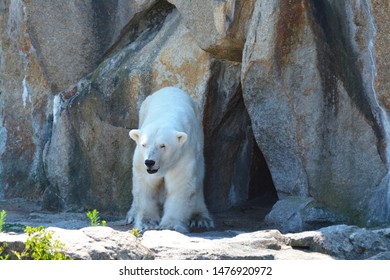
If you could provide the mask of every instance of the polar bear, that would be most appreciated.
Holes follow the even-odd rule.
[[[190,227],[201,227],[208,228],[214,226],[213,221],[208,211],[204,200],[203,185],[204,174],[203,135],[201,120],[201,115],[195,103],[189,95],[182,90],[172,87],[166,87],[148,96],[142,104],[139,113],[139,128],[130,131],[129,135],[136,143],[133,160],[133,201],[126,218],[128,224],[133,223],[134,227],[142,230],[153,229],[170,229],[187,233]]]

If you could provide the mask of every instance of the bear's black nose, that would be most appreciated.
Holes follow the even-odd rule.
[[[145,160],[145,165],[149,168],[153,167],[155,165],[155,161],[151,160]]]

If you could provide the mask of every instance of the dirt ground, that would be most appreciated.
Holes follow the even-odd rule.
[[[23,199],[10,199],[8,200],[0,200],[0,211],[4,209],[7,213],[5,221],[5,230],[10,231],[19,232],[23,230],[23,226],[29,225],[30,226],[58,227],[68,229],[77,229],[89,226],[89,221],[85,213],[75,212],[51,212],[43,211],[39,202],[28,201]],[[263,221],[265,216],[271,209],[273,202],[269,202],[266,198],[259,198],[247,202],[223,212],[216,213],[212,213],[215,223],[215,227],[213,231],[237,230],[242,231],[253,231],[267,228]],[[124,217],[101,214],[100,215],[102,219],[106,220],[107,225],[115,229],[124,231],[132,229],[132,226],[125,223]],[[193,229],[192,232],[199,232],[204,231],[199,229]]]

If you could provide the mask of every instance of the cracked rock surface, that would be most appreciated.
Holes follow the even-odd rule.
[[[215,217],[217,226],[214,231],[195,232],[184,234],[168,230],[158,231],[153,230],[144,232],[142,237],[137,238],[131,234],[132,227],[125,224],[123,217],[113,216],[102,216],[107,222],[107,226],[90,227],[89,222],[84,213],[49,213],[34,211],[34,205],[30,205],[26,202],[22,209],[7,212],[7,216],[5,229],[10,232],[0,233],[0,244],[8,243],[7,252],[14,250],[22,251],[27,237],[22,231],[22,225],[38,226],[42,225],[50,231],[54,232],[53,238],[60,240],[65,246],[66,253],[75,259],[94,260],[139,259],[157,259],[174,260],[178,259],[211,260],[253,259],[276,260],[313,260],[336,259],[390,259],[390,228],[363,228],[343,224],[325,227],[317,230],[294,233],[282,233],[278,230],[267,228],[260,224],[249,228],[249,224],[253,220],[248,213],[239,212],[236,216],[242,216],[241,222],[235,227],[230,226],[235,222],[234,213],[228,212]]]

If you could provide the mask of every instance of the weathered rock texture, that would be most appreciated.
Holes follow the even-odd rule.
[[[215,218],[216,231],[182,234],[172,231],[145,231],[141,238],[135,238],[131,233],[131,227],[125,224],[123,217],[107,215],[102,215],[103,219],[107,221],[107,226],[90,227],[85,213],[49,213],[41,211],[36,203],[26,201],[21,207],[16,199],[9,203],[12,210],[8,211],[4,227],[7,232],[0,233],[0,246],[7,242],[6,253],[13,257],[12,250],[23,251],[27,237],[23,232],[23,226],[28,225],[33,227],[44,226],[46,230],[54,232],[53,239],[57,239],[65,244],[66,253],[76,259],[218,259],[289,259],[293,260],[328,259],[390,259],[390,228],[386,227],[370,229],[342,224],[323,227],[318,223],[316,230],[296,233],[284,233],[295,229],[294,224],[300,220],[313,228],[312,220],[308,219],[303,220],[303,212],[312,213],[305,216],[318,215],[317,221],[325,216],[326,212],[320,213],[323,209],[311,198],[289,198],[290,209],[296,209],[282,221],[284,232],[273,229],[266,229],[253,225],[248,210],[236,215],[236,221],[233,225],[232,213],[218,213]],[[0,209],[7,205],[0,202]]]
[[[292,195],[311,196],[331,207],[349,215],[356,222],[362,223],[388,220],[388,174],[387,136],[388,132],[387,117],[377,100],[378,97],[373,86],[374,80],[375,63],[372,43],[374,39],[374,19],[370,15],[370,5],[364,1],[354,1],[354,5],[338,1],[273,1],[267,4],[262,1],[257,1],[244,53],[242,79],[245,100],[251,119],[256,140],[266,159],[279,195]],[[357,25],[357,21],[363,22]]]
[[[332,259],[332,257],[326,254],[311,252],[304,252],[299,250],[295,250],[290,246],[286,244],[284,236],[278,230],[271,230],[269,231],[260,231],[251,233],[237,232],[214,232],[199,234],[195,234],[188,236],[172,231],[147,231],[141,239],[141,244],[153,251],[156,259],[208,260],[272,260],[276,259],[280,260],[285,259],[318,260]]]
[[[75,260],[147,260],[154,259],[154,253],[144,246],[129,232],[116,231],[108,227],[88,227],[76,230],[73,230],[51,227],[44,230],[53,233],[51,242],[60,241],[63,246],[64,254]],[[9,259],[16,259],[12,251],[23,252],[26,240],[30,237],[24,234],[10,234],[0,233],[0,245],[7,244],[4,247],[3,257],[8,254]]]
[[[370,230],[363,228],[359,228],[355,226],[337,225],[320,229],[317,231],[306,232],[284,235],[287,238],[286,243],[296,249],[308,250],[335,256],[340,259],[353,259],[357,260],[366,259],[376,259],[378,260],[389,259],[389,251],[390,247],[389,238],[389,228]]]
[[[316,231],[310,231],[293,234],[282,234],[277,230],[266,230],[251,232],[228,231],[224,232],[213,232],[185,235],[172,231],[148,231],[140,238],[136,238],[128,231],[120,231],[105,227],[89,227],[71,230],[52,227],[45,230],[53,232],[53,240],[58,240],[63,243],[66,254],[77,260],[136,260],[151,259],[174,260],[263,260],[329,260],[333,259],[354,260],[372,259],[377,260],[389,259],[390,249],[390,232],[389,228],[374,230],[344,225],[338,225],[320,229]],[[10,234],[0,233],[0,245],[7,243],[4,253],[13,258],[12,250],[23,251],[27,236],[23,234]]]
[[[140,104],[148,94],[164,86],[177,86],[188,92],[203,108],[206,170],[205,189],[206,200],[211,211],[222,211],[256,196],[267,195],[270,201],[281,199],[266,221],[281,228],[280,208],[299,212],[299,223],[293,221],[291,231],[298,231],[316,224],[322,225],[343,219],[362,225],[374,225],[390,222],[390,217],[389,88],[389,27],[390,7],[386,0],[335,1],[301,0],[252,1],[248,0],[197,1],[171,0],[118,1],[39,1],[5,0],[0,3],[0,139],[0,199],[19,197],[41,200],[47,210],[79,210],[96,208],[105,213],[124,214],[131,203],[131,161],[134,145],[127,135],[129,129],[137,126],[137,115]],[[290,195],[322,205],[315,215],[298,205],[295,209],[288,209]]]
[[[169,0],[169,2],[175,5],[182,16],[184,25],[190,30],[197,43],[200,47],[218,58],[241,62],[248,27],[253,10],[255,1],[251,0],[233,0],[215,1],[201,0],[197,1],[175,0]]]
[[[248,233],[244,232],[213,232],[186,236],[175,232],[165,231],[147,231],[141,239],[141,244],[154,251],[156,259],[239,259],[312,260],[337,259],[359,260],[366,259],[388,259],[390,247],[389,228],[370,230],[353,226],[338,225],[322,228],[316,231],[310,231],[293,234],[282,234],[276,230],[265,230]]]
[[[301,229],[310,230],[315,229],[336,224],[340,224],[349,221],[346,217],[341,214],[329,210],[329,208],[310,197],[290,196],[276,202],[271,211],[264,219],[265,224],[270,228],[277,228],[283,233],[303,231]]]
[[[114,230],[108,227],[88,227],[77,230],[69,230],[57,228],[49,228],[46,230],[54,232],[53,239],[59,240],[65,244],[64,248],[67,254],[74,259],[105,260],[146,260],[154,259],[154,253],[139,243],[137,238],[129,232],[123,232]]]

